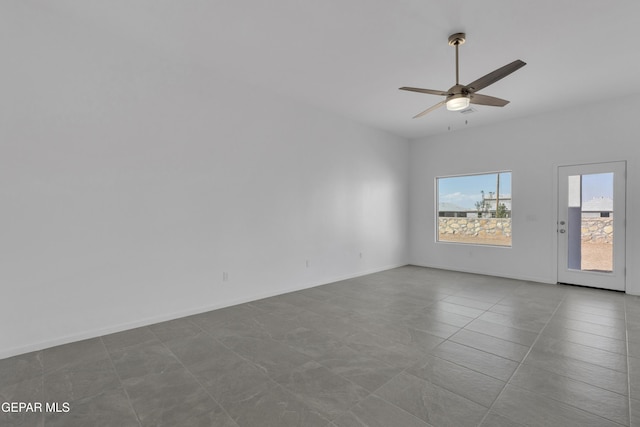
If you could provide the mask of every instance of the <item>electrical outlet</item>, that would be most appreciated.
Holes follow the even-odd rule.
[[[306,268],[309,268],[310,266],[310,261],[308,260],[306,260]]]
[[[363,255],[361,251],[359,254],[359,258],[363,258]]]
[[[229,277],[228,272],[223,272],[222,276],[222,280],[224,281],[228,281],[229,279]]]

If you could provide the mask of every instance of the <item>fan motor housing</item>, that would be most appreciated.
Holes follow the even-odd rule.
[[[448,93],[454,95],[467,95],[469,92],[465,86],[463,85],[458,84],[453,86],[449,89]]]

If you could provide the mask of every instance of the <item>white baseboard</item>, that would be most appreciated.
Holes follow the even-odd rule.
[[[316,281],[305,283],[299,286],[259,293],[236,299],[226,301],[211,305],[204,306],[172,313],[155,316],[124,323],[58,337],[33,343],[23,346],[0,350],[0,359],[6,358],[69,343],[98,337],[127,330],[184,317],[258,300],[336,282],[379,272],[407,265],[405,262],[401,264],[394,264],[346,275],[333,277]]]
[[[547,284],[556,284],[557,280],[546,277],[542,277],[521,275],[512,275],[498,274],[493,271],[486,271],[470,269],[458,268],[453,268],[449,266],[445,266],[434,264],[422,264],[412,263],[409,265],[414,265],[416,266],[430,268],[467,273],[477,274],[481,275],[498,277],[519,280],[537,282]]]

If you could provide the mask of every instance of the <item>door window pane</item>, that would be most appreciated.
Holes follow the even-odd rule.
[[[613,173],[600,173],[569,176],[568,235],[568,268],[576,270],[606,272],[613,272],[613,240],[614,222],[613,199]]]

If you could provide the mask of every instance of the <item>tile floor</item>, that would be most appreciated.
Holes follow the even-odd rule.
[[[408,266],[396,269],[37,352],[0,360],[0,402],[70,402],[69,413],[0,413],[1,426],[130,426],[319,427],[532,426],[617,426],[640,425],[640,299],[619,293],[560,285],[550,285]]]

